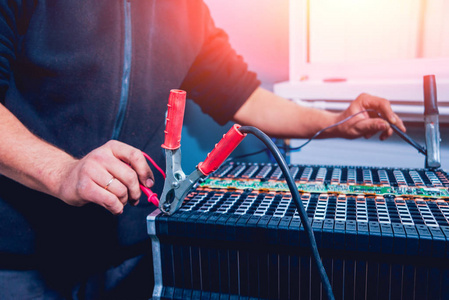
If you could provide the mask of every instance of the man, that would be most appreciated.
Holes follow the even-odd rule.
[[[364,94],[359,96],[345,112],[337,114],[299,106],[258,87],[260,83],[230,46],[224,32],[216,28],[204,3],[200,0],[124,1],[101,0],[91,1],[70,0],[56,1],[1,1],[0,35],[0,174],[0,289],[0,299],[34,298],[38,299],[107,298],[143,299],[149,297],[152,290],[150,248],[144,218],[155,208],[140,199],[139,182],[160,194],[163,182],[160,175],[152,172],[141,152],[146,152],[161,165],[164,160],[160,146],[163,142],[164,116],[170,89],[181,88],[209,114],[222,124],[230,120],[243,124],[256,126],[270,135],[280,137],[309,137],[319,130],[363,109],[375,109],[401,129],[405,129],[400,119],[393,113],[387,100]],[[381,140],[393,133],[387,122],[364,113],[327,132],[327,136],[351,138],[367,137],[381,131]]]

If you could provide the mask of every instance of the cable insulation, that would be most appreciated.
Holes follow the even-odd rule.
[[[282,171],[288,186],[292,195],[292,198],[295,204],[299,214],[307,236],[310,242],[313,257],[317,266],[321,279],[324,288],[328,299],[335,300],[328,277],[321,260],[315,238],[301,199],[296,185],[290,173],[287,165],[279,150],[270,138],[264,133],[255,127],[249,126],[242,126],[238,130],[243,133],[251,133],[263,142],[273,155]]]
[[[316,138],[325,131],[332,128],[340,125],[348,121],[358,115],[363,113],[370,112],[376,113],[379,117],[387,121],[396,134],[416,149],[418,150],[418,152],[424,155],[427,155],[427,151],[426,148],[415,141],[408,135],[404,132],[400,130],[397,126],[391,123],[380,114],[376,111],[372,109],[368,109],[356,113],[344,119],[317,132],[310,138],[305,142],[299,146],[295,147],[287,147],[283,146],[285,151],[298,151],[302,148],[308,144],[314,139]],[[227,160],[233,160],[251,156],[261,153],[265,151],[265,149],[260,149],[260,150],[246,154],[241,155],[233,157]]]

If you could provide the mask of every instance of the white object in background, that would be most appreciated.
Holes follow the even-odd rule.
[[[422,45],[423,41],[433,41],[439,29],[442,33],[449,30],[449,18],[438,17],[438,27],[434,26],[435,20],[429,16],[430,13],[449,14],[449,10],[437,10],[448,5],[445,1],[438,0],[429,4],[425,14],[421,14],[423,2],[416,0],[400,0],[392,2],[385,0],[366,0],[360,1],[346,0],[336,1],[326,0],[320,1],[290,0],[289,63],[289,81],[274,84],[274,92],[283,97],[297,101],[302,101],[311,106],[340,111],[345,109],[353,99],[363,92],[386,98],[391,101],[395,111],[406,121],[423,121],[423,76],[433,74],[436,78],[441,123],[449,123],[449,58],[413,58],[418,55],[429,53],[449,56],[449,48],[443,40],[439,44],[439,52],[431,51],[434,44],[428,43]],[[382,36],[382,31],[386,37],[385,44],[378,46],[378,52],[372,50],[367,39],[373,32],[373,36]],[[344,49],[338,49],[327,44],[326,38],[331,38]],[[364,44],[356,48],[357,38],[365,40]],[[395,13],[399,22],[389,26],[389,22],[395,22]],[[365,32],[366,37],[360,36],[360,32]],[[338,38],[328,36],[330,32]],[[342,28],[350,29],[348,34]],[[351,40],[351,34],[355,37],[355,41]],[[327,18],[326,23],[321,18]]]

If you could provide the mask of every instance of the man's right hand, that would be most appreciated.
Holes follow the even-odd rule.
[[[81,206],[88,203],[95,203],[104,207],[114,214],[120,214],[127,202],[136,205],[141,194],[139,183],[150,188],[154,183],[154,176],[141,151],[133,147],[118,141],[111,141],[92,151],[81,159],[77,159],[60,149],[50,144],[31,133],[6,107],[0,104],[0,173],[30,188],[52,195],[73,206]]]
[[[137,204],[141,194],[139,183],[149,188],[153,186],[154,182],[154,176],[141,151],[133,147],[118,141],[112,140],[102,146],[92,151],[81,159],[66,162],[60,171],[61,177],[57,197],[69,204],[75,206],[81,206],[91,202],[102,206],[114,214],[121,214],[125,205],[129,202],[132,206]]]

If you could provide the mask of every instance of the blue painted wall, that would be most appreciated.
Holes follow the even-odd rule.
[[[205,159],[207,155],[215,146],[225,133],[232,127],[233,123],[229,122],[223,126],[218,125],[211,117],[202,113],[200,107],[192,101],[187,101],[185,115],[181,144],[182,158],[182,166],[185,173],[190,174],[197,164]],[[236,156],[256,151],[263,148],[263,144],[256,138],[248,135],[230,156]],[[259,154],[244,159],[250,162],[269,162],[267,154]]]

